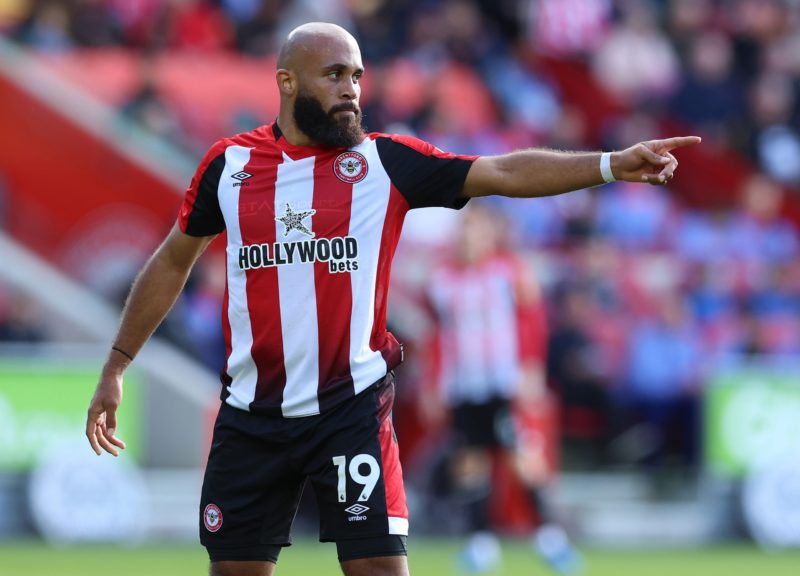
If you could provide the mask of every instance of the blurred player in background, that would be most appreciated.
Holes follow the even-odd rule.
[[[500,457],[522,486],[540,524],[530,541],[544,559],[559,573],[572,573],[578,568],[579,560],[563,529],[554,522],[542,492],[550,473],[543,442],[523,444],[520,426],[521,410],[544,408],[546,396],[544,363],[547,339],[545,310],[537,282],[529,265],[502,244],[505,221],[485,205],[473,205],[467,209],[454,242],[454,254],[434,270],[427,290],[436,328],[430,347],[430,370],[419,403],[423,421],[437,428],[449,414],[454,450],[449,456],[448,470],[459,501],[466,503],[467,527],[471,534],[461,557],[463,568],[479,573],[493,569],[500,562],[500,545],[491,527],[492,473],[493,457]]]
[[[427,206],[463,207],[470,198],[495,194],[522,198],[558,194],[618,179],[662,185],[671,179],[678,164],[670,149],[700,142],[694,137],[647,141],[617,153],[571,153],[531,150],[485,158],[451,155],[412,137],[366,133],[362,127],[359,80],[364,72],[358,43],[346,30],[331,24],[313,23],[298,27],[287,38],[278,57],[277,83],[281,107],[276,122],[215,143],[202,161],[188,190],[176,225],[143,268],[131,290],[116,337],[88,411],[86,434],[95,452],[116,454],[125,445],[115,434],[125,370],[175,302],[197,258],[218,234],[227,231],[227,287],[223,315],[227,360],[222,376],[222,401],[204,479],[199,518],[201,541],[210,555],[212,576],[261,576],[273,574],[281,548],[290,545],[290,529],[306,480],[310,478],[321,512],[320,540],[336,542],[341,568],[347,576],[408,575],[406,552],[408,517],[398,451],[389,416],[394,396],[393,368],[403,360],[400,344],[386,329],[386,305],[391,262],[406,211]]]

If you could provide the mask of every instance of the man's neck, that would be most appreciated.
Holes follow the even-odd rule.
[[[291,115],[281,112],[278,117],[277,123],[282,135],[289,144],[296,146],[319,147],[318,143],[310,138],[298,128]]]

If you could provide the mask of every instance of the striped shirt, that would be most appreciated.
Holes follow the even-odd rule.
[[[539,365],[543,361],[546,337],[545,315],[531,271],[519,257],[495,255],[473,266],[447,261],[433,271],[428,288],[428,297],[436,320],[434,340],[430,349],[431,375],[445,402],[452,406],[464,403],[482,404],[496,397],[511,399],[516,396],[526,365],[532,361]]]
[[[349,150],[295,146],[286,141],[276,123],[216,142],[204,157],[188,189],[178,218],[181,231],[192,236],[207,236],[227,231],[227,279],[222,318],[227,357],[222,376],[222,400],[239,409],[293,417],[317,415],[368,388],[401,362],[402,347],[386,327],[387,300],[391,263],[407,210],[432,205],[459,209],[467,202],[459,196],[474,157],[444,153],[429,144],[411,137],[373,133]]]

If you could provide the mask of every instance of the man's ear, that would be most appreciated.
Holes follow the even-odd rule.
[[[287,96],[295,95],[297,83],[295,75],[292,71],[284,69],[278,69],[276,73],[276,82],[281,93]]]

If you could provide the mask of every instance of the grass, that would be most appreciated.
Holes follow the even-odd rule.
[[[7,576],[200,576],[207,574],[207,559],[204,550],[198,545],[172,546],[150,546],[131,548],[108,546],[86,546],[56,549],[36,541],[11,541],[0,544],[0,575]],[[754,576],[797,576],[800,572],[800,551],[766,554],[753,547],[744,545],[690,550],[644,550],[626,551],[584,550],[585,566],[582,576]],[[282,554],[276,574],[280,576],[322,576],[339,574],[334,546],[302,539]],[[454,559],[459,549],[458,540],[420,539],[410,541],[410,565],[413,576],[459,576]],[[504,544],[504,560],[502,569],[492,572],[490,576],[511,576],[548,575],[549,571],[523,543],[509,541]]]

